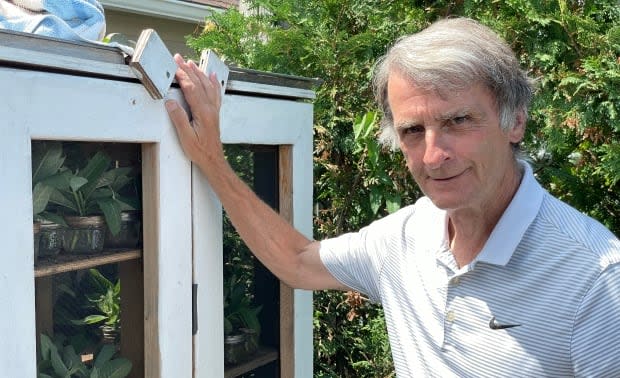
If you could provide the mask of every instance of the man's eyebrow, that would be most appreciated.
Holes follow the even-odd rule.
[[[445,112],[436,117],[435,118],[436,121],[446,121],[452,119],[456,117],[460,117],[468,115],[473,115],[475,112],[469,107],[462,107]]]
[[[399,123],[394,123],[394,129],[397,130],[401,130],[406,129],[412,127],[421,126],[422,124],[423,123],[416,121],[418,120],[405,120],[407,121],[397,122]]]

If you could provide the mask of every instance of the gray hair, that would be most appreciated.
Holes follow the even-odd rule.
[[[383,113],[380,138],[381,143],[394,149],[398,148],[398,137],[393,127],[393,117],[388,103],[387,89],[390,72],[397,70],[417,86],[436,92],[441,96],[452,92],[461,91],[475,84],[481,83],[487,87],[495,97],[500,119],[500,127],[504,130],[508,130],[514,126],[516,117],[522,111],[525,118],[534,90],[534,83],[521,68],[513,51],[497,34],[487,27],[473,20],[465,18],[448,18],[436,22],[418,33],[400,38],[389,50],[387,54],[378,60],[374,70],[373,85],[376,100]]]

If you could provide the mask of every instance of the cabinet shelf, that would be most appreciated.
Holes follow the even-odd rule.
[[[233,378],[246,373],[250,372],[255,369],[277,360],[279,356],[278,352],[275,348],[260,347],[255,356],[250,360],[240,364],[226,367],[224,378]]]
[[[44,277],[67,272],[91,268],[98,266],[132,260],[140,259],[142,256],[142,249],[134,250],[107,250],[101,253],[93,254],[83,254],[79,255],[61,254],[57,256],[49,258],[40,258],[35,264],[35,278]]]

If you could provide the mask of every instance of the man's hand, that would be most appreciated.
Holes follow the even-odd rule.
[[[176,129],[182,147],[189,159],[198,164],[201,169],[205,170],[209,166],[206,162],[224,158],[222,146],[220,139],[219,114],[221,103],[221,90],[219,81],[213,72],[208,78],[193,61],[186,61],[177,53],[174,58],[178,66],[176,77],[178,83],[188,104],[193,118],[191,121],[183,108],[174,100],[168,100],[165,104],[170,117]]]

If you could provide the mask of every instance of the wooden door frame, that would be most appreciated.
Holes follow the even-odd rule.
[[[307,102],[231,94],[224,96],[221,113],[221,139],[224,144],[254,144],[279,146],[279,170],[280,210],[283,216],[308,237],[312,239],[312,104]],[[223,334],[223,262],[221,204],[198,169],[194,166],[192,178],[193,187],[194,283],[198,285],[197,306],[199,325],[194,341],[194,359],[195,367],[194,378],[224,377]],[[280,355],[280,369],[282,377],[312,378],[312,291],[294,290],[280,284],[280,320],[281,324]],[[200,324],[209,324],[208,329]]]

